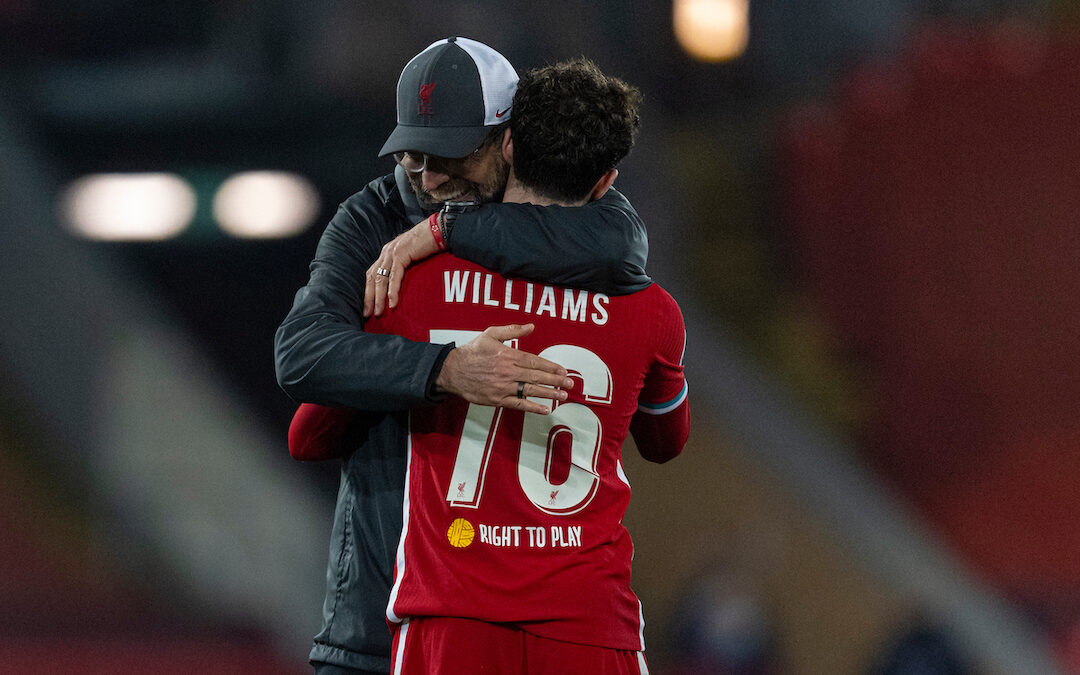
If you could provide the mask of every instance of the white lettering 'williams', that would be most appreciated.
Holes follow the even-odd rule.
[[[609,296],[599,293],[594,293],[581,289],[563,288],[561,294],[552,286],[500,278],[490,273],[444,270],[444,302],[449,303],[465,303],[504,308],[509,310],[581,323],[588,321],[598,326],[604,326],[609,320],[608,310]]]

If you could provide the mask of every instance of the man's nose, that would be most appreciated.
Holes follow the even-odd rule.
[[[437,189],[449,180],[449,174],[434,170],[425,167],[421,177],[421,184],[424,190],[430,192]]]

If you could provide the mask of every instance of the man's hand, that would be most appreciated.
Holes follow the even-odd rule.
[[[535,397],[561,401],[567,398],[566,390],[571,388],[573,383],[562,366],[537,356],[507,346],[503,342],[531,334],[534,324],[516,325],[492,326],[467,344],[455,348],[448,353],[436,382],[439,390],[455,394],[473,403],[511,408],[539,414],[549,414],[550,407],[523,397]],[[517,396],[519,382],[525,382],[522,399]]]
[[[367,270],[364,297],[364,318],[382,315],[388,300],[390,309],[396,306],[405,269],[411,264],[437,253],[439,249],[426,219],[383,246],[380,256]],[[389,270],[389,276],[376,273],[380,269]]]

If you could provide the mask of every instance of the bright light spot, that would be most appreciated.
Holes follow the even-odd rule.
[[[196,211],[197,199],[193,188],[179,176],[163,173],[142,173],[138,174],[94,174],[78,179],[67,188],[61,199],[61,211],[65,223],[73,233],[89,239],[113,241],[144,241],[163,240],[176,236],[190,224]]]
[[[304,231],[313,223],[319,212],[319,195],[310,182],[302,176],[285,172],[263,171],[253,171],[236,174],[224,182],[213,199],[213,215],[223,230],[234,236],[244,238],[272,238],[292,236]]]
[[[673,27],[676,38],[684,50],[695,59],[712,62],[729,60],[737,57],[745,51],[749,35],[748,0],[674,0]]]

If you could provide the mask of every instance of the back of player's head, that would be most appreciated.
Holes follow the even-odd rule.
[[[617,78],[604,75],[595,64],[583,57],[532,70],[520,78],[514,98],[514,113],[511,123],[514,175],[524,186],[542,195],[563,201],[576,202],[586,198],[597,181],[627,155],[633,145],[640,124],[638,108],[642,97],[639,90]]]

